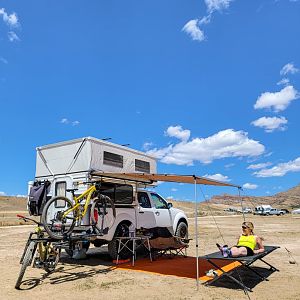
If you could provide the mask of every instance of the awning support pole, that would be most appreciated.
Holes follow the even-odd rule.
[[[194,184],[195,202],[195,229],[196,251],[196,276],[197,292],[199,289],[199,262],[198,245],[198,226],[197,203],[197,185],[196,178],[194,175]]]

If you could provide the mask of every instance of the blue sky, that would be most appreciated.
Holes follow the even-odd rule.
[[[300,104],[300,1],[292,0],[245,1],[240,0],[150,1],[104,1],[100,0],[80,1],[0,1],[0,103],[1,107],[0,130],[0,195],[24,195],[27,191],[27,182],[35,176],[35,147],[65,140],[88,136],[99,138],[111,137],[113,143],[128,144],[133,148],[151,153],[158,157],[158,173],[194,174],[206,176],[244,186],[244,195],[271,195],[299,184],[300,164],[299,120]],[[162,183],[157,189],[163,196],[189,200],[193,198],[193,188],[185,185]],[[205,195],[237,192],[232,188],[203,188]]]

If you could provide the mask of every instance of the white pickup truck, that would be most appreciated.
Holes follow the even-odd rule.
[[[175,208],[156,192],[144,190],[138,190],[137,193],[138,205],[132,209],[128,208],[120,208],[116,207],[117,214],[116,215],[115,225],[111,229],[108,234],[104,236],[101,240],[97,240],[93,242],[96,246],[98,243],[103,244],[108,242],[108,250],[111,257],[115,259],[117,251],[117,243],[114,237],[121,236],[127,236],[130,229],[137,230],[143,230],[150,233],[156,237],[169,237],[173,235],[185,238],[188,238],[188,222],[185,213],[181,210]]]

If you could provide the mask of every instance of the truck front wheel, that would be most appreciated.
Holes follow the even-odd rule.
[[[188,227],[186,223],[184,222],[180,222],[177,227],[175,234],[176,236],[182,238],[186,238],[187,240],[188,236]]]

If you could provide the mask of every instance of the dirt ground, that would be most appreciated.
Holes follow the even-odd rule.
[[[0,299],[70,299],[76,297],[76,299],[168,299],[250,299],[300,299],[300,275],[299,271],[300,257],[300,217],[289,215],[281,217],[274,216],[264,217],[250,215],[246,220],[254,222],[256,234],[264,237],[266,245],[277,245],[282,247],[266,257],[266,260],[278,268],[281,272],[274,272],[268,275],[269,281],[254,281],[253,275],[246,271],[241,273],[244,282],[253,285],[253,291],[248,298],[240,288],[226,279],[212,287],[201,286],[197,292],[195,280],[171,276],[166,276],[148,273],[116,269],[108,257],[105,247],[99,248],[90,248],[87,259],[79,261],[70,259],[64,252],[56,271],[49,275],[42,270],[29,267],[25,272],[24,282],[21,286],[22,290],[15,290],[14,286],[20,267],[19,262],[28,234],[34,227],[30,226],[0,227],[0,263],[1,281],[0,286],[1,290]],[[198,217],[198,225],[200,230],[199,239],[199,255],[216,251],[215,242],[224,243],[216,226],[215,220],[227,244],[235,244],[243,220],[241,216],[217,216],[214,221],[212,217]],[[190,231],[191,245],[188,251],[188,256],[195,256],[195,247],[194,220],[190,219],[189,229]],[[290,264],[288,254],[285,247],[290,251],[298,264]],[[267,267],[261,263],[255,263],[256,267]]]

